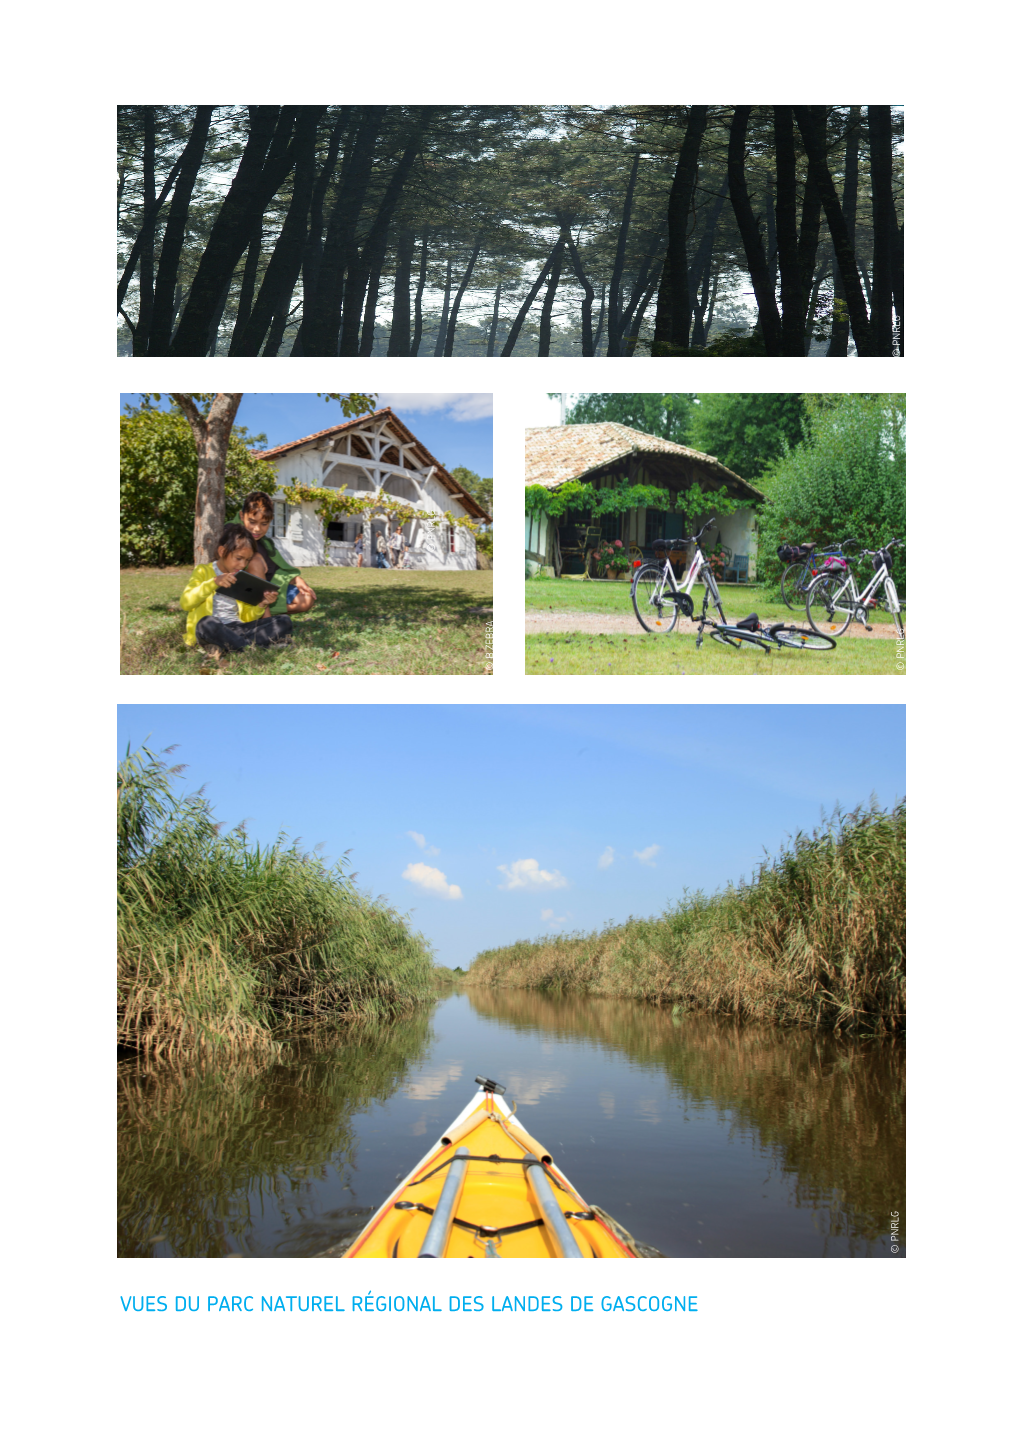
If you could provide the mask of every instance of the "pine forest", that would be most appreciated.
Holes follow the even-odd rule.
[[[900,356],[904,354],[903,110],[896,106],[121,106],[118,129],[118,351],[125,356],[687,356],[691,355]]]

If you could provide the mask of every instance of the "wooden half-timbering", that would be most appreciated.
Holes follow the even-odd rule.
[[[526,433],[525,483],[555,489],[569,480],[580,480],[599,488],[645,484],[667,491],[669,507],[661,510],[640,508],[600,517],[596,523],[602,540],[621,540],[625,550],[633,546],[647,550],[656,539],[692,535],[709,516],[694,514],[684,497],[695,484],[704,492],[725,490],[730,497],[748,502],[718,518],[703,542],[707,551],[721,545],[734,555],[748,557],[748,579],[755,579],[757,552],[756,504],[764,500],[764,495],[711,456],[619,424],[601,423],[529,429]],[[564,554],[577,549],[575,544],[591,517],[570,511],[556,518],[540,513],[526,515],[526,575],[560,574],[564,567]]]
[[[380,411],[258,454],[272,463],[277,474],[273,534],[280,550],[293,565],[356,564],[355,543],[360,534],[364,537],[364,565],[374,562],[377,537],[388,530],[386,519],[357,516],[332,522],[325,531],[312,501],[293,505],[283,496],[283,487],[294,485],[345,490],[347,495],[368,500],[377,499],[382,510],[389,499],[412,506],[419,515],[403,526],[407,568],[418,569],[474,570],[477,564],[475,538],[469,529],[446,522],[444,513],[485,523],[491,520],[482,507],[466,492],[388,407]]]

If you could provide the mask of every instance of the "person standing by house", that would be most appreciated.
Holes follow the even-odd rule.
[[[390,563],[388,557],[388,545],[387,538],[384,531],[380,531],[377,535],[375,541],[376,558],[374,563],[376,567],[386,569],[390,568]]]
[[[359,530],[354,545],[355,565],[358,569],[364,566],[364,546],[365,542],[364,529]]]
[[[389,558],[393,567],[397,569],[402,568],[405,559],[404,540],[401,527],[397,526],[389,538],[388,546]]]
[[[273,519],[273,502],[265,492],[255,491],[244,498],[241,506],[240,521],[255,542],[256,553],[248,569],[261,579],[278,583],[280,595],[273,608],[273,614],[302,614],[311,610],[317,598],[315,592],[304,580],[297,569],[287,562],[267,534]]]

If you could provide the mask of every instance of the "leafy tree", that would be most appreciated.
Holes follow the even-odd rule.
[[[906,516],[905,395],[899,394],[805,397],[807,438],[769,465],[759,483],[768,499],[760,518],[759,565],[766,576],[779,574],[776,548],[783,542],[831,542],[853,537],[874,549],[894,538],[905,540]],[[901,547],[892,553],[897,584],[905,587],[905,552]]]
[[[222,530],[226,514],[226,472],[233,424],[243,393],[172,393],[171,399],[191,430],[197,455],[197,474],[193,518],[193,554],[195,565],[215,560],[217,540]],[[339,401],[345,416],[349,418],[372,410],[376,399],[375,395],[328,393],[324,399]],[[161,400],[159,392],[143,395],[142,410],[148,409]]]
[[[121,564],[167,566],[190,561],[194,546],[196,448],[191,428],[181,410],[166,411],[143,404],[121,416],[120,460]],[[250,489],[272,489],[275,485],[275,471],[270,463],[253,459],[249,447],[265,443],[265,435],[252,435],[243,427],[236,428],[228,439],[223,485],[228,505],[236,505]]]
[[[633,394],[594,393],[580,396],[571,406],[566,417],[568,425],[612,421],[681,444],[689,444],[689,433],[695,410],[695,397],[693,393],[667,394]]]
[[[796,446],[804,436],[805,399],[800,394],[728,394],[705,393],[699,395],[690,429],[690,443],[695,449],[714,456],[745,480],[754,481],[762,475],[767,465],[783,456],[788,447]]]
[[[493,483],[492,478],[482,478],[476,473],[464,467],[455,467],[450,473],[454,480],[474,499],[483,507],[489,516],[493,516]]]

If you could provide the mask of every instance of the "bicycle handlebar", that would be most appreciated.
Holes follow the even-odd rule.
[[[658,548],[676,548],[682,545],[699,543],[702,536],[709,527],[716,523],[713,515],[696,534],[689,537],[680,537],[669,540],[660,538],[647,544],[653,549]]]

